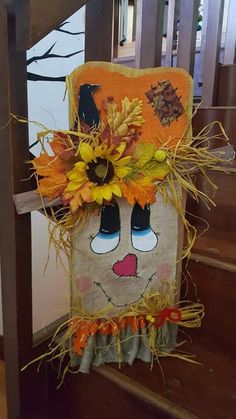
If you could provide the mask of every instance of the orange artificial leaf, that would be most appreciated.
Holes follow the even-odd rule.
[[[50,199],[53,199],[61,195],[61,194],[67,185],[68,182],[67,177],[64,173],[54,172],[53,176],[45,177],[44,178],[39,180],[39,185],[37,190],[42,196],[46,196]]]
[[[39,157],[34,158],[32,161],[33,166],[36,172],[39,176],[55,176],[55,172],[57,174],[58,172],[61,173],[65,171],[65,169],[62,163],[58,157],[54,156],[50,156],[46,153],[42,153]]]
[[[34,160],[32,160],[32,163],[33,167],[38,175],[41,176],[50,176],[52,170],[52,166],[54,158],[54,157],[49,156],[47,153],[43,153],[38,157],[34,158]]]
[[[38,192],[43,196],[47,196],[49,199],[53,199],[61,195],[61,194],[67,185],[68,181],[66,173],[66,169],[61,160],[56,156],[53,157],[48,155],[47,153],[43,153],[38,157],[33,160],[32,163],[37,175],[42,176],[44,178],[39,180]]]
[[[63,152],[68,149],[68,145],[66,145],[66,139],[62,139],[54,138],[53,140],[49,142],[51,148],[55,155],[59,155],[62,151]]]
[[[80,188],[72,192],[67,192],[63,193],[63,200],[68,201],[69,201],[70,206],[73,213],[74,212],[85,202],[89,203],[92,202],[91,187],[92,183],[88,181],[87,182],[83,184]]]
[[[143,208],[147,203],[151,204],[155,202],[155,197],[156,187],[152,184],[144,182],[143,182],[141,178],[140,180],[134,181],[133,180],[127,183],[123,182],[121,186],[122,192],[122,194],[127,200],[130,205],[134,205],[136,201]]]

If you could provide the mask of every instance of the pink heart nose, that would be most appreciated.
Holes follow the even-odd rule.
[[[123,260],[115,262],[112,268],[113,271],[117,276],[122,277],[137,276],[137,256],[133,254],[127,254],[123,259]]]

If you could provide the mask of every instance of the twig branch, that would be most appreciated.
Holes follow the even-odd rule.
[[[44,76],[29,72],[27,72],[27,79],[30,81],[42,81],[59,82],[65,82],[66,78],[66,76],[56,77]]]
[[[61,29],[64,25],[70,23],[67,21],[65,22],[64,22],[55,29],[57,31],[72,35],[80,35],[85,33],[84,31],[78,32],[72,32],[68,30],[62,29]]]
[[[54,29],[57,31],[72,35],[80,35],[86,33],[84,31],[80,32],[72,32],[58,28],[59,29]]]
[[[53,58],[69,58],[73,56],[82,52],[84,51],[82,50],[76,51],[72,53],[65,55],[54,54],[52,53],[51,55],[51,52],[56,43],[56,41],[43,55],[39,56],[34,56],[27,60],[27,66],[31,64],[36,61]]]

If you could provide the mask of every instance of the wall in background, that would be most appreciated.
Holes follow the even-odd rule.
[[[27,53],[28,67],[28,94],[29,120],[39,122],[51,129],[68,128],[68,112],[67,97],[65,97],[65,83],[60,80],[68,74],[77,66],[84,62],[84,51],[85,8],[82,8],[56,29],[31,48]],[[40,212],[32,212],[32,270],[33,292],[33,328],[34,332],[42,328],[67,312],[69,306],[68,279],[65,271],[56,257],[54,248],[48,249],[49,238],[48,233],[48,221]],[[29,123],[29,139],[31,145],[36,139],[36,133],[40,130],[37,124]],[[2,309],[0,293],[0,335],[3,334]],[[34,146],[31,150],[33,154],[38,155],[40,151],[40,146]],[[65,265],[67,260],[63,259]]]

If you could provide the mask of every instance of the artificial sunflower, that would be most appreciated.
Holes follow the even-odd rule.
[[[132,169],[128,165],[131,159],[131,156],[122,157],[126,147],[124,142],[117,146],[109,146],[105,144],[91,146],[87,143],[81,142],[78,148],[78,155],[80,156],[80,160],[76,163],[71,171],[67,173],[69,181],[65,191],[65,197],[71,196],[76,193],[78,194],[80,189],[84,187],[85,184],[89,185],[91,193],[88,200],[84,202],[96,202],[101,205],[103,200],[110,201],[114,195],[122,197],[121,184],[124,178],[131,173]]]

